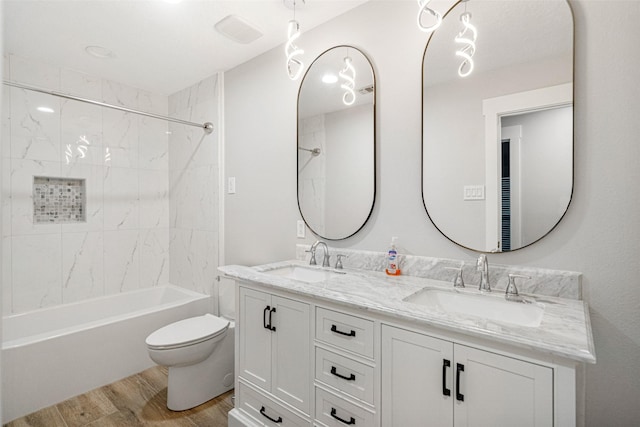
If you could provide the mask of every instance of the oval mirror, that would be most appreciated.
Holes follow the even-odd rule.
[[[363,227],[371,213],[375,198],[375,79],[371,63],[362,52],[352,46],[338,46],[325,51],[309,67],[302,81],[298,96],[297,171],[298,204],[302,217],[313,233],[320,237],[331,240],[344,239],[354,234]]]
[[[456,3],[444,17],[441,25],[430,37],[424,54],[423,69],[423,126],[422,189],[424,205],[432,222],[447,238],[464,247],[483,252],[499,252],[515,250],[536,242],[552,230],[565,214],[571,199],[573,184],[573,19],[567,0],[518,1],[470,0]],[[463,34],[465,22],[473,26]],[[466,46],[467,51],[456,53]]]

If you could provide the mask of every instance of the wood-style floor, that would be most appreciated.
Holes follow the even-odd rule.
[[[202,426],[213,427],[227,427],[227,414],[233,407],[232,398],[233,390],[190,410],[175,413],[166,408],[167,386],[167,369],[162,367],[154,367],[114,383],[64,401],[8,423],[4,427],[130,427],[145,426],[198,427]]]

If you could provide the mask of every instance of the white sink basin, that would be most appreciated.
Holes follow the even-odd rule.
[[[544,305],[537,303],[523,303],[507,301],[500,295],[478,295],[449,291],[430,289],[425,289],[404,299],[404,301],[424,306],[431,309],[477,317],[500,322],[530,327],[536,327],[540,326],[544,313]]]
[[[309,283],[314,283],[328,280],[335,277],[338,277],[344,274],[338,272],[313,268],[308,268],[300,266],[287,266],[279,268],[265,271],[264,273],[270,274],[304,282]]]

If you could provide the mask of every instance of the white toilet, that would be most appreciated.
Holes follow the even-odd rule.
[[[234,384],[234,334],[235,324],[229,320],[209,314],[186,319],[165,326],[152,333],[146,338],[146,342],[150,358],[157,364],[168,367],[168,387],[167,407],[174,411],[181,411],[195,407],[233,388]]]

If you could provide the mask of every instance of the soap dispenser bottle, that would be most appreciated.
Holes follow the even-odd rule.
[[[387,267],[385,271],[387,275],[396,276],[400,275],[401,271],[399,267],[399,263],[397,251],[396,247],[397,237],[392,237],[391,243],[387,255]]]

